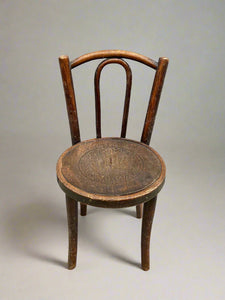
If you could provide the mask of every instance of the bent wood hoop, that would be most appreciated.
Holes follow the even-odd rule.
[[[101,138],[101,114],[100,93],[100,76],[103,69],[106,65],[111,64],[120,64],[125,69],[126,75],[126,91],[124,104],[124,108],[122,124],[121,135],[122,138],[125,138],[126,134],[127,125],[129,109],[130,99],[132,80],[132,73],[130,67],[127,62],[121,59],[115,58],[110,58],[112,59],[107,59],[100,63],[97,68],[95,74],[95,91],[96,123],[96,130],[97,138]]]

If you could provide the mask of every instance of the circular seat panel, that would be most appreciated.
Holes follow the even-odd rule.
[[[89,198],[111,197],[111,198],[128,195],[135,194],[147,189],[152,186],[158,187],[164,181],[165,173],[165,166],[160,156],[151,148],[145,144],[132,140],[120,138],[99,138],[85,141],[78,143],[65,151],[59,158],[57,166],[57,174],[60,185],[63,189],[62,185],[66,187],[66,190],[71,189],[76,193]]]

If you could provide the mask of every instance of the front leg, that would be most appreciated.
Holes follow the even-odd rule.
[[[149,270],[150,267],[149,258],[150,238],[152,225],[155,209],[157,197],[155,197],[149,201],[144,203],[143,217],[142,223],[142,227],[141,246],[141,259],[142,269],[145,271]]]
[[[67,219],[68,221],[68,231],[69,241],[68,260],[68,269],[72,269],[75,268],[76,264],[77,254],[77,239],[78,219],[78,206],[77,201],[71,198],[69,198],[66,194]]]

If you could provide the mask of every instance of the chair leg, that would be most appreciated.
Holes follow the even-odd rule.
[[[68,269],[72,269],[75,268],[76,264],[77,254],[77,239],[78,219],[78,205],[76,200],[69,198],[66,194],[67,217],[68,223],[69,248],[68,253]]]
[[[143,204],[140,204],[136,206],[136,217],[138,218],[142,218]]]
[[[80,214],[81,216],[85,216],[87,213],[87,205],[85,204],[80,203]]]
[[[141,247],[141,261],[142,269],[145,271],[149,270],[150,266],[149,259],[149,253],[150,241],[151,229],[154,215],[157,197],[155,197],[149,201],[145,203],[144,202],[144,207],[142,225]]]

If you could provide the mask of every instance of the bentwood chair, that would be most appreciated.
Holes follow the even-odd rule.
[[[69,241],[68,268],[72,269],[76,266],[77,250],[78,205],[80,201],[82,216],[86,215],[88,205],[106,208],[119,208],[136,206],[136,217],[141,219],[143,210],[141,245],[141,262],[143,271],[149,270],[149,250],[151,229],[157,197],[165,181],[165,165],[159,154],[149,146],[156,114],[168,63],[168,58],[161,57],[157,62],[145,56],[132,52],[117,50],[104,50],[83,55],[71,61],[67,56],[60,56],[59,60],[65,95],[72,141],[72,146],[61,155],[57,163],[57,179],[60,186],[66,195]],[[107,64],[120,64],[126,71],[126,89],[122,123],[121,136],[117,137],[102,138],[101,131],[101,113],[99,81],[102,70]],[[81,141],[73,82],[71,70],[85,63],[98,59],[103,59],[99,64],[95,72],[94,83],[95,90],[96,138],[89,140]],[[140,142],[126,138],[126,133],[130,99],[132,79],[132,73],[126,59],[139,62],[155,70],[155,75],[149,101],[142,134]]]

